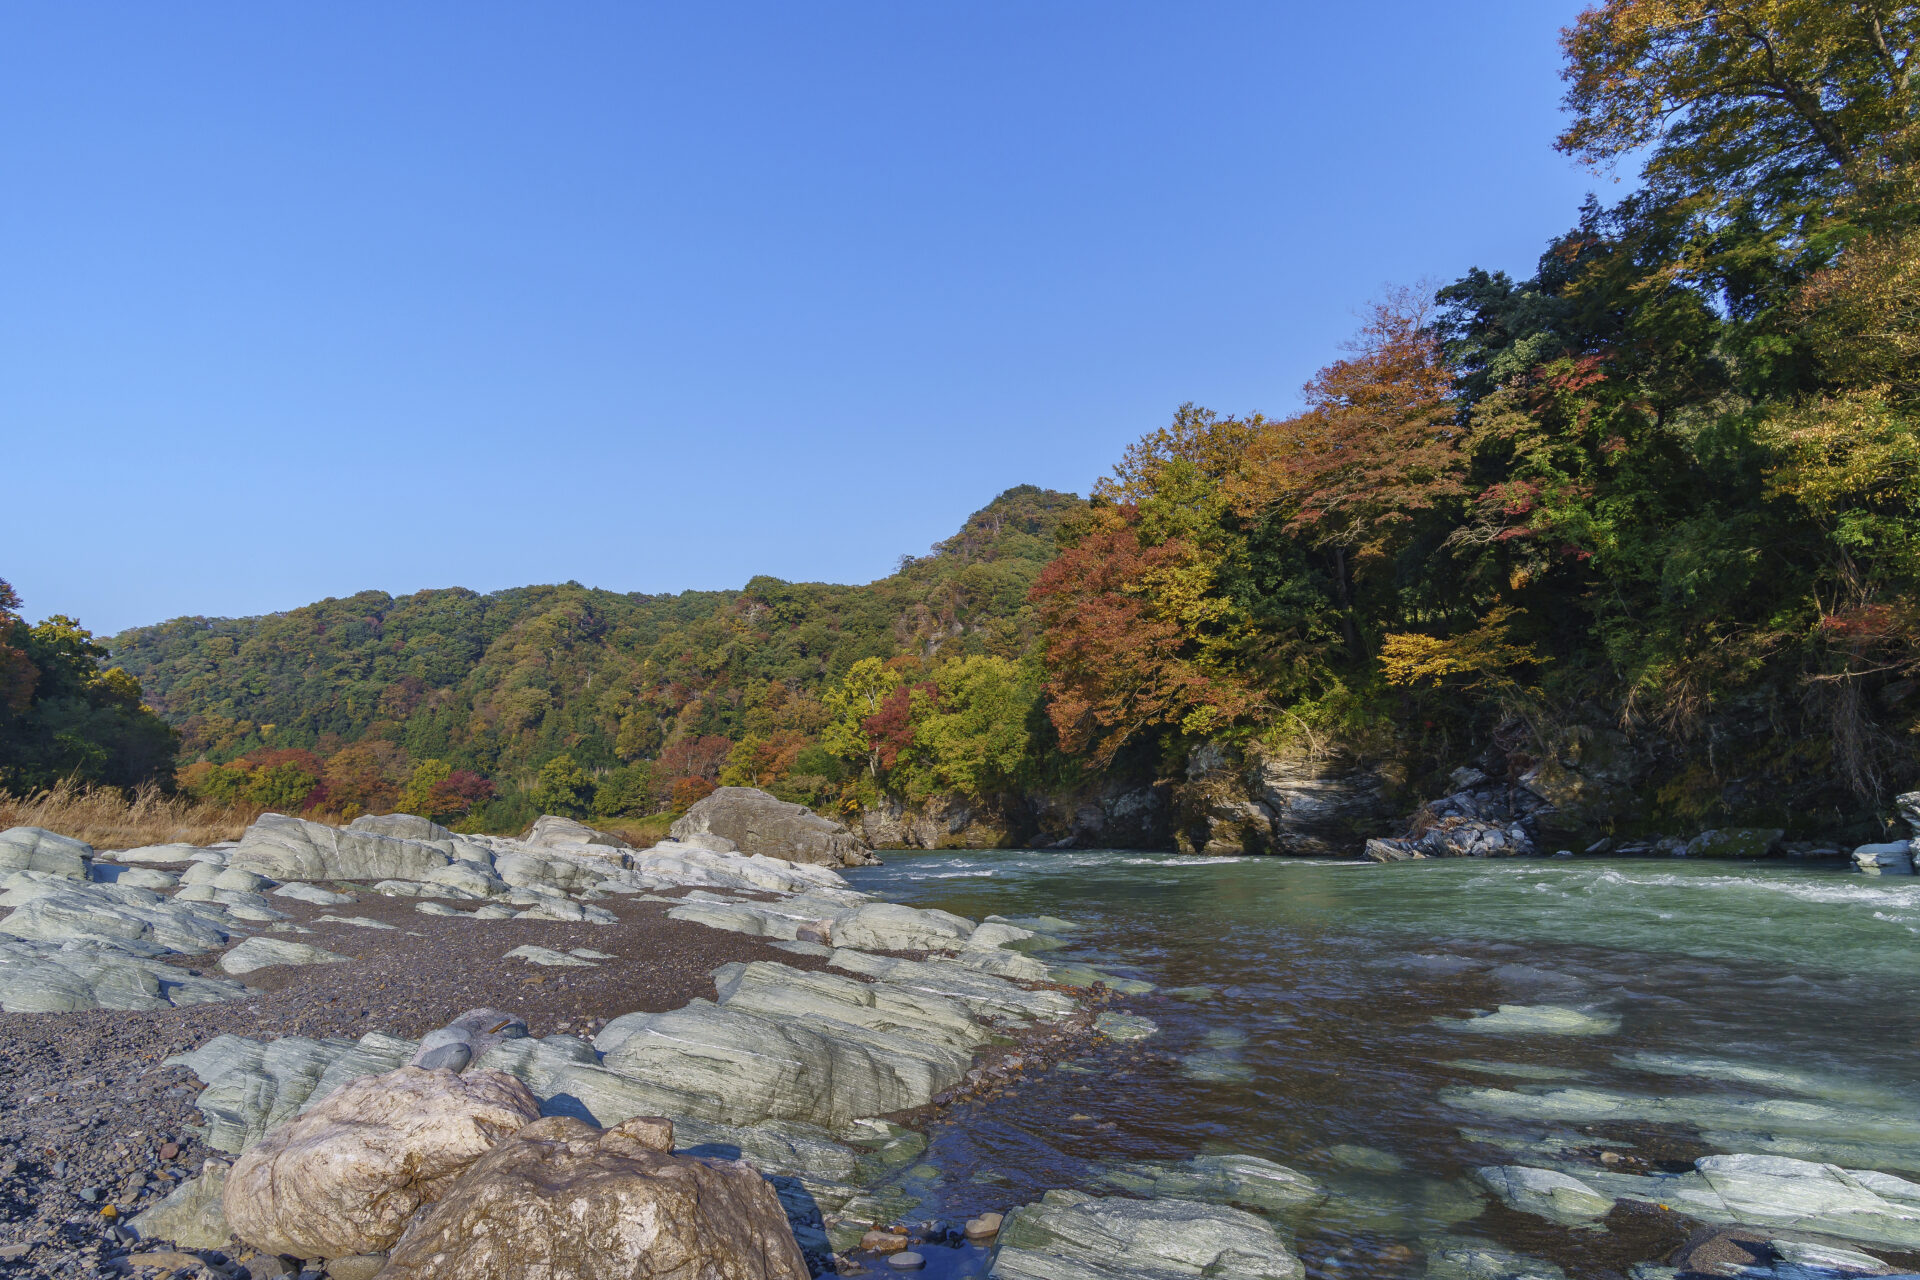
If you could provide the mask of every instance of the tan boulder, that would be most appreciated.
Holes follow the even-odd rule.
[[[480,1159],[437,1204],[414,1219],[379,1280],[468,1280],[480,1276],[536,1276],[544,1280],[808,1280],[808,1269],[773,1188],[746,1163],[671,1155],[671,1125],[641,1117],[605,1130],[571,1117],[551,1117],[528,1126]]]
[[[404,1067],[390,1072],[356,1078],[271,1132],[237,1160],[227,1179],[223,1199],[228,1225],[243,1241],[264,1252],[308,1258],[375,1253],[390,1248],[418,1208],[439,1198],[471,1164],[502,1140],[539,1117],[538,1101],[522,1082],[500,1071],[453,1072]]]

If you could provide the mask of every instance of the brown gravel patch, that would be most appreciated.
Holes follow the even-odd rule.
[[[617,924],[465,919],[421,914],[411,898],[389,898],[343,885],[360,900],[332,907],[269,898],[310,934],[282,935],[352,958],[344,963],[256,970],[241,979],[260,993],[241,1000],[154,1012],[0,1014],[0,1247],[38,1242],[10,1266],[9,1276],[89,1275],[124,1251],[103,1236],[110,1204],[121,1220],[156,1200],[211,1155],[187,1129],[201,1120],[192,1102],[201,1085],[183,1068],[158,1068],[160,1060],[225,1033],[268,1039],[288,1035],[355,1038],[374,1030],[414,1039],[472,1007],[489,1006],[521,1014],[536,1037],[563,1031],[589,1035],[609,1019],[632,1011],[662,1011],[716,995],[710,971],[730,961],[773,960],[803,969],[819,969],[824,961],[779,950],[759,939],[664,917],[668,904],[611,897],[593,903],[620,917]],[[547,968],[501,957],[524,943],[562,951],[584,947],[616,956],[587,967]],[[397,926],[379,930],[318,920],[326,914],[364,917]],[[221,977],[217,952],[180,962],[195,971]]]

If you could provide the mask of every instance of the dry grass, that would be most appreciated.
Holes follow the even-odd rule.
[[[236,839],[261,810],[255,807],[220,807],[178,796],[166,796],[152,786],[139,788],[131,798],[113,787],[88,788],[63,783],[50,790],[19,797],[0,789],[0,829],[30,825],[82,840],[104,851],[176,842],[204,845]]]
[[[641,818],[601,819],[595,818],[587,819],[588,824],[598,829],[617,835],[637,848],[649,847],[667,838],[669,825],[680,815],[673,813],[663,813]]]

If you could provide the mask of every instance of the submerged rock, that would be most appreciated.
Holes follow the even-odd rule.
[[[1480,1168],[1477,1172],[1478,1179],[1511,1208],[1570,1225],[1580,1225],[1605,1216],[1613,1207],[1615,1199],[1568,1175],[1545,1169],[1515,1165]]]
[[[604,1131],[573,1118],[554,1117],[534,1122],[487,1153],[410,1226],[381,1274],[391,1280],[463,1280],[483,1276],[538,1276],[553,1280],[591,1280],[598,1277],[711,1277],[727,1280],[806,1280],[810,1273],[774,1190],[746,1165],[671,1155],[672,1125],[640,1118]]]
[[[1424,1241],[1427,1257],[1425,1280],[1566,1280],[1564,1271],[1553,1264],[1511,1252],[1488,1241],[1461,1237],[1443,1237]]]
[[[1098,1014],[1094,1023],[1094,1030],[1110,1039],[1118,1041],[1128,1041],[1144,1039],[1158,1034],[1160,1029],[1157,1023],[1146,1017],[1110,1011]]]
[[[1275,1215],[1285,1214],[1315,1206],[1326,1200],[1328,1190],[1314,1180],[1286,1166],[1245,1154],[1212,1154],[1173,1164],[1137,1163],[1106,1172],[1100,1182],[1140,1195],[1242,1205]]]
[[[1304,1271],[1276,1230],[1256,1215],[1232,1208],[1178,1199],[1138,1200],[1056,1190],[1010,1214],[1002,1225],[989,1273],[998,1280],[1170,1280],[1174,1277],[1206,1276],[1218,1280],[1296,1280]]]
[[[1502,1004],[1495,1012],[1477,1015],[1466,1020],[1435,1018],[1435,1024],[1455,1030],[1479,1032],[1564,1035],[1606,1035],[1618,1031],[1621,1021],[1617,1015],[1589,1013],[1578,1009],[1549,1005],[1531,1006]]]

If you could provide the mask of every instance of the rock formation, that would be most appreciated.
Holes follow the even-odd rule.
[[[351,1081],[266,1136],[237,1161],[226,1181],[222,1200],[228,1225],[243,1241],[265,1252],[311,1258],[379,1252],[392,1247],[416,1209],[438,1199],[472,1163],[499,1142],[539,1117],[539,1103],[522,1082],[504,1073],[485,1071],[464,1075],[407,1067]]]
[[[545,1280],[705,1278],[709,1280],[806,1280],[810,1273],[773,1188],[746,1163],[673,1156],[673,1127],[657,1118],[637,1118],[604,1130],[572,1117],[550,1117],[529,1125],[481,1158],[408,1228],[381,1274],[388,1280],[464,1280],[485,1276],[538,1276]]]
[[[829,866],[858,866],[876,862],[867,846],[844,825],[800,805],[781,801],[766,792],[751,788],[722,787],[692,806],[670,829],[676,840],[698,835],[716,835],[731,841],[742,853],[768,855],[796,862]]]

